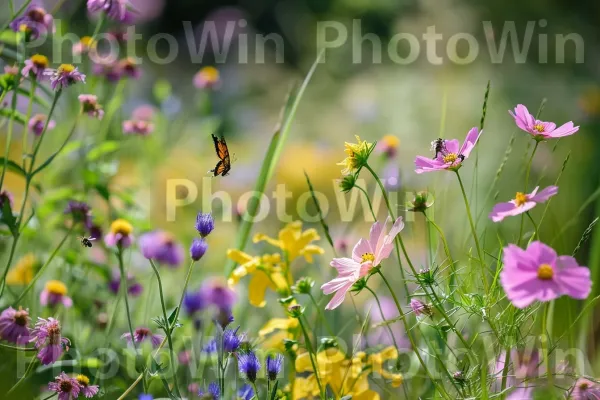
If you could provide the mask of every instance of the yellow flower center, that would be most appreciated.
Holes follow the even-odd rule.
[[[66,295],[67,291],[67,287],[66,286],[63,282],[56,280],[51,280],[46,283],[45,288],[47,291],[53,294],[58,295]]]
[[[519,207],[525,204],[527,201],[528,200],[527,195],[521,192],[517,192],[515,198],[515,202],[518,207]]]
[[[200,73],[201,73],[203,78],[210,82],[216,82],[219,78],[219,71],[215,68],[211,66],[209,66],[201,69]]]
[[[90,382],[89,378],[87,376],[80,374],[76,376],[76,378],[79,383],[84,386],[88,386]]]
[[[71,64],[63,64],[59,66],[58,71],[60,73],[71,73],[75,70],[75,66]]]
[[[93,38],[89,36],[85,36],[80,39],[80,43],[87,47],[90,47],[95,46],[95,42]]]
[[[543,280],[550,280],[553,278],[554,272],[552,267],[548,264],[541,264],[538,269],[538,274],[537,272],[538,279]]]
[[[539,124],[535,124],[533,128],[536,131],[540,133],[544,132],[544,126],[542,124],[538,123]]]
[[[32,29],[26,24],[21,24],[19,27],[19,31],[22,33],[28,33],[32,31]]]
[[[394,149],[398,147],[400,143],[400,141],[396,136],[392,135],[387,135],[382,138],[382,141],[387,147],[394,148]]]
[[[132,233],[133,229],[132,225],[127,221],[123,219],[116,219],[111,225],[111,232],[115,234],[120,234],[126,236]]]
[[[458,155],[455,153],[450,153],[446,155],[443,157],[444,163],[453,163],[458,159]]]
[[[587,382],[584,382],[579,385],[579,387],[580,389],[585,391],[586,390],[587,390],[589,386]]]
[[[361,263],[370,262],[374,262],[375,258],[373,253],[364,253],[361,257]]]
[[[31,61],[38,67],[43,68],[47,68],[49,63],[48,58],[45,56],[38,54],[36,54],[31,57]]]

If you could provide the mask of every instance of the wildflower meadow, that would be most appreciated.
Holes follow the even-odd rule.
[[[535,21],[513,20],[513,4],[489,1],[489,22],[471,2],[403,2],[303,1],[209,2],[149,0],[0,0],[0,365],[0,399],[210,399],[214,400],[543,399],[600,399],[597,304],[600,261],[598,138],[594,136],[600,114],[600,88],[581,83],[589,67],[582,37],[556,2],[540,11],[531,4]],[[537,34],[531,56],[516,40]],[[439,57],[431,34],[448,44]],[[498,58],[508,39],[511,51]]]

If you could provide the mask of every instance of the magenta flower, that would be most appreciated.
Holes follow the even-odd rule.
[[[82,107],[82,113],[84,113],[91,117],[101,120],[104,115],[104,111],[101,106],[98,102],[97,96],[89,94],[83,94],[78,96],[78,99]]]
[[[92,13],[103,12],[110,18],[116,21],[121,22],[125,21],[127,14],[127,6],[128,2],[125,0],[88,0],[87,5],[88,11]]]
[[[55,378],[55,381],[48,384],[49,390],[56,392],[58,395],[58,400],[69,400],[77,398],[82,388],[77,379],[70,377],[63,372]]]
[[[149,340],[154,348],[158,347],[164,339],[164,336],[151,333],[153,332],[149,329],[144,327],[137,327],[134,332],[134,339],[135,343],[141,343],[145,341],[145,340]],[[133,343],[132,342],[131,333],[127,332],[120,337],[126,339],[129,344]]]
[[[136,120],[151,121],[154,117],[156,110],[154,106],[148,104],[144,104],[137,107],[133,110],[132,115],[132,119]]]
[[[28,310],[24,310],[22,309],[16,310],[11,307],[9,307],[0,314],[0,338],[7,341],[18,344],[26,344],[29,340],[29,330],[28,326],[30,322]]]
[[[145,258],[154,260],[162,264],[172,267],[178,267],[184,259],[185,253],[184,248],[175,240],[174,236],[167,232],[161,231],[155,231],[141,235],[139,241],[139,245],[142,253]]]
[[[62,64],[56,69],[48,69],[44,72],[44,76],[50,79],[52,90],[61,90],[70,86],[78,82],[85,83],[86,76],[80,72],[79,72],[78,68],[71,64]]]
[[[38,318],[38,321],[31,332],[31,337],[30,342],[35,342],[35,347],[39,349],[37,356],[43,365],[51,364],[58,360],[62,355],[64,350],[69,348],[70,342],[68,339],[61,336],[61,327],[59,321],[51,317],[47,319]]]
[[[525,194],[521,192],[517,192],[515,198],[509,202],[500,203],[494,206],[493,211],[489,214],[489,218],[493,220],[493,222],[501,222],[505,217],[514,216],[524,213],[535,207],[538,203],[542,203],[558,193],[558,186],[550,186],[537,193],[539,187],[537,187],[529,194]]]
[[[136,134],[142,136],[146,136],[154,131],[154,124],[150,122],[142,120],[127,120],[123,122],[123,130],[125,134]]]
[[[143,291],[143,287],[136,279],[134,275],[128,272],[126,281],[127,283],[127,291],[130,296],[135,297],[139,296]],[[110,291],[115,294],[118,294],[120,289],[121,279],[120,271],[117,269],[113,269],[112,273],[112,277],[108,285]]]
[[[99,386],[97,385],[90,385],[90,379],[85,375],[80,374],[78,375],[77,375],[76,379],[79,384],[81,388],[81,393],[87,398],[91,398],[95,396],[99,391]]]
[[[415,160],[416,173],[420,174],[426,172],[444,170],[456,171],[461,167],[464,160],[468,158],[483,131],[479,132],[478,128],[474,127],[468,133],[462,147],[457,139],[448,140],[440,139],[432,142],[432,149],[435,153],[433,159],[422,156],[417,156]]]
[[[574,126],[572,121],[568,122],[557,128],[555,123],[550,122],[546,122],[538,120],[532,115],[524,105],[520,104],[514,109],[514,112],[509,110],[510,115],[514,118],[515,122],[519,128],[531,134],[537,140],[543,140],[562,137],[571,135],[575,133],[579,130],[579,126]]]
[[[10,24],[10,28],[15,32],[22,32],[29,33],[32,39],[36,39],[41,35],[45,35],[49,32],[54,32],[55,30],[54,21],[52,15],[47,12],[44,8],[37,5],[30,5],[23,15],[13,20]]]
[[[600,399],[600,385],[590,380],[583,378],[579,378],[575,383],[572,389],[571,394],[571,398],[575,400],[593,400]]]
[[[39,137],[43,134],[47,119],[47,116],[42,114],[37,114],[32,117],[28,122],[28,126],[30,130],[34,135]],[[48,126],[46,130],[50,130],[54,129],[56,125],[55,121],[51,120],[48,122]]]
[[[348,290],[361,278],[367,275],[373,267],[378,266],[384,259],[388,258],[393,247],[393,241],[397,234],[403,229],[404,225],[401,217],[395,221],[388,235],[386,235],[384,229],[390,219],[389,216],[384,224],[377,222],[371,227],[369,241],[361,238],[355,246],[352,253],[352,258],[334,258],[330,265],[338,270],[338,277],[322,285],[321,288],[326,295],[336,292],[332,299],[326,307],[327,311],[337,308],[343,301]]]
[[[579,299],[586,299],[590,292],[592,283],[589,269],[578,265],[575,259],[570,256],[557,256],[555,251],[550,247],[537,241],[532,243],[524,250],[515,245],[511,244],[504,249],[503,259],[504,267],[500,275],[501,283],[509,299],[516,308],[525,308],[537,300],[544,302],[552,300],[564,295]]]
[[[47,57],[39,54],[35,54],[30,58],[25,61],[25,65],[21,72],[23,76],[27,77],[31,77],[38,81],[42,79],[45,71],[49,65],[49,61]]]
[[[417,317],[423,315],[432,316],[433,314],[433,310],[431,306],[417,299],[413,298],[410,302],[410,306],[412,310]]]

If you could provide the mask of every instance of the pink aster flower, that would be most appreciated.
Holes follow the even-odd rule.
[[[22,309],[16,310],[11,307],[9,307],[0,314],[0,338],[13,343],[24,344],[29,341],[29,330],[28,326],[30,321],[28,310],[24,310]]]
[[[68,308],[72,307],[73,303],[72,299],[67,295],[67,289],[66,285],[62,282],[57,280],[51,280],[46,283],[44,289],[40,295],[40,304],[44,306],[48,305],[53,307],[61,303],[64,307]]]
[[[433,314],[433,310],[431,306],[417,299],[413,298],[410,302],[410,306],[415,315],[418,316],[424,315],[428,316],[432,316]]]
[[[542,203],[558,193],[558,186],[550,186],[537,193],[539,187],[537,187],[529,194],[525,194],[521,192],[517,192],[515,198],[509,202],[500,203],[494,206],[493,211],[489,214],[489,218],[496,222],[502,221],[505,217],[514,216],[524,213],[535,207],[538,203]]]
[[[575,383],[572,389],[570,398],[577,400],[596,400],[600,399],[600,385],[590,380],[583,378],[579,378]]]
[[[41,80],[45,71],[49,65],[49,61],[47,57],[39,54],[36,54],[29,58],[30,59],[25,60],[25,64],[21,72],[23,76],[27,77],[31,77],[36,80]]]
[[[101,120],[104,115],[104,111],[101,106],[98,102],[97,96],[89,94],[83,94],[78,96],[79,101],[82,107],[82,112],[94,118]]]
[[[396,220],[388,234],[386,236],[385,227],[390,219],[389,216],[385,223],[376,222],[371,227],[369,240],[361,238],[354,248],[352,254],[352,258],[334,258],[330,265],[338,270],[338,277],[322,285],[321,288],[326,295],[336,293],[332,299],[326,307],[327,311],[337,308],[343,301],[348,290],[361,278],[367,275],[372,268],[380,265],[383,260],[389,257],[393,247],[393,241],[397,234],[403,229],[404,225],[401,217]]]
[[[37,114],[32,117],[28,122],[28,126],[30,130],[34,135],[39,137],[43,134],[47,119],[47,116],[43,114]],[[46,129],[46,131],[54,129],[56,125],[55,121],[50,120]]]
[[[61,90],[70,86],[78,82],[85,83],[86,76],[80,72],[79,72],[78,68],[71,64],[62,64],[56,69],[48,69],[44,72],[44,76],[50,79],[52,90]]]
[[[141,343],[145,341],[145,340],[149,340],[154,348],[158,347],[164,339],[164,336],[156,334],[152,334],[152,332],[150,329],[143,327],[137,327],[134,332],[134,339],[135,343]],[[131,333],[127,332],[120,337],[126,339],[128,343],[132,343]]]
[[[142,253],[145,258],[155,260],[160,263],[174,268],[179,266],[183,260],[185,252],[181,244],[177,242],[172,234],[162,231],[153,231],[140,236],[139,245]]]
[[[416,174],[433,171],[446,170],[456,171],[461,167],[464,160],[468,158],[483,131],[480,132],[477,127],[473,127],[468,133],[462,147],[457,139],[448,140],[438,139],[432,142],[432,149],[435,154],[432,159],[422,156],[417,156],[415,160]]]
[[[87,398],[91,398],[95,396],[98,392],[99,390],[99,386],[97,385],[90,385],[90,380],[86,375],[80,374],[76,376],[76,379],[81,388],[81,394],[82,394]]]
[[[146,136],[154,131],[154,124],[150,122],[142,120],[127,120],[123,122],[123,130],[125,134],[134,134],[142,136]]]
[[[511,244],[504,249],[503,259],[504,267],[500,275],[501,283],[508,298],[516,308],[525,308],[537,300],[543,302],[552,300],[564,295],[577,299],[586,299],[590,292],[592,283],[589,269],[578,265],[575,259],[570,256],[557,256],[555,251],[550,247],[537,241],[532,243],[524,250],[515,245]]]
[[[31,337],[30,342],[35,342],[35,347],[39,349],[37,356],[43,365],[53,364],[56,361],[62,356],[64,350],[69,348],[70,342],[68,339],[61,336],[61,327],[59,321],[51,317],[47,319],[38,318],[38,321],[31,332]]]
[[[557,128],[555,123],[550,122],[546,122],[538,120],[532,115],[524,105],[520,104],[515,107],[514,112],[509,110],[510,115],[514,118],[515,122],[519,128],[531,134],[537,140],[542,140],[567,136],[574,134],[579,130],[579,126],[574,126],[572,121],[568,122]]]
[[[118,63],[114,62],[103,62],[101,63],[97,63],[93,65],[92,71],[94,75],[101,76],[105,77],[108,81],[113,83],[118,81],[122,78],[123,72],[120,67]]]
[[[55,381],[48,384],[49,390],[56,392],[58,395],[58,400],[70,400],[78,397],[80,392],[82,388],[77,379],[70,377],[63,372],[55,378]]]
[[[32,39],[36,39],[41,35],[45,35],[49,32],[54,32],[55,30],[53,16],[47,12],[44,8],[37,5],[32,4],[27,9],[23,15],[15,19],[10,23],[10,27],[13,31],[29,33]]]

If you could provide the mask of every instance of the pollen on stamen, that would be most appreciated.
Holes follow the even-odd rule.
[[[374,254],[372,253],[364,253],[361,257],[361,261],[362,263],[369,262],[373,262],[375,259]]]
[[[524,205],[527,201],[528,200],[527,195],[521,192],[517,192],[515,196],[515,202],[516,206],[520,207],[520,206]]]
[[[455,153],[450,153],[446,155],[443,157],[444,163],[454,163],[459,158],[457,154]]]
[[[538,269],[537,273],[538,279],[543,280],[550,280],[553,278],[554,272],[553,268],[548,264],[541,264]]]
[[[540,133],[544,132],[545,129],[543,125],[539,123],[537,124],[535,124],[533,128],[536,131]]]

